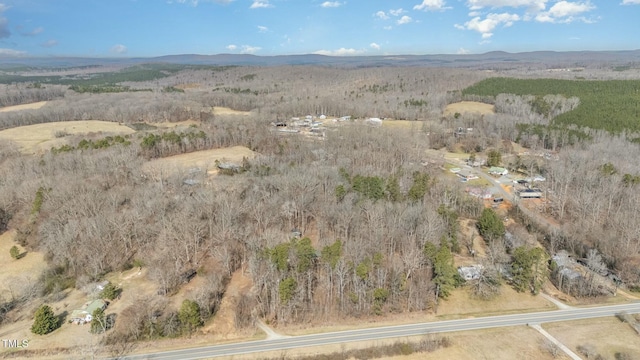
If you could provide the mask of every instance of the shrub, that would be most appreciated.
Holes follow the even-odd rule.
[[[200,314],[200,307],[196,301],[185,299],[182,304],[178,316],[179,319],[184,331],[189,332],[202,325],[202,322]]]
[[[40,307],[36,312],[34,322],[31,328],[32,333],[40,335],[44,335],[49,333],[53,331],[57,328],[59,323],[58,319],[55,315],[51,307],[45,304]]]
[[[98,308],[93,311],[92,315],[90,332],[95,334],[100,333],[106,331],[106,327],[105,316],[104,311],[100,308]]]
[[[17,246],[15,246],[15,245],[11,247],[9,253],[10,251],[10,256],[14,259],[19,259],[20,255],[20,251]]]
[[[108,283],[101,292],[100,294],[100,298],[104,299],[113,300],[117,298],[123,290],[110,283]]]

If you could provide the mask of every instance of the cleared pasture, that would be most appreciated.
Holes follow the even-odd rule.
[[[8,299],[13,295],[17,295],[24,287],[34,283],[47,266],[42,253],[31,251],[25,253],[24,249],[15,243],[16,230],[10,230],[0,235],[0,267],[3,271],[0,271],[0,300],[3,296]],[[17,245],[22,255],[20,259],[13,259],[10,255],[9,250],[13,245]]]
[[[158,159],[154,159],[144,164],[143,167],[146,172],[167,174],[170,173],[184,171],[194,168],[198,168],[210,174],[218,173],[215,165],[216,161],[225,162],[231,162],[241,164],[244,157],[251,158],[255,157],[256,153],[246,147],[240,146],[233,146],[235,147],[206,150],[177,155]]]
[[[467,101],[463,101],[454,103],[447,105],[444,111],[444,116],[452,116],[458,113],[462,114],[467,113],[478,113],[482,115],[493,114],[495,113],[494,105],[479,102]]]
[[[66,143],[65,136],[82,134],[97,133],[124,135],[131,134],[136,131],[122,124],[114,122],[91,120],[83,121],[53,122],[17,127],[0,131],[0,140],[7,140],[17,143],[22,152],[27,153],[36,153],[50,149],[52,147],[57,147]]]
[[[39,102],[9,106],[0,108],[0,112],[9,112],[14,111],[41,109],[43,106],[47,104],[47,101],[41,101]]]

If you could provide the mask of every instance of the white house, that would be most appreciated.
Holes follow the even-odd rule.
[[[104,310],[107,306],[106,302],[100,299],[85,303],[81,309],[77,309],[72,311],[70,318],[70,322],[77,324],[83,324],[91,322],[93,313],[97,309]]]

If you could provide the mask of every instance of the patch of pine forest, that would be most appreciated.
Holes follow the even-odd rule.
[[[574,110],[560,115],[552,120],[555,125],[573,125],[595,129],[602,129],[612,133],[633,132],[640,132],[640,80],[572,80],[550,79],[521,79],[497,77],[483,80],[463,90],[462,95],[474,95],[482,97],[494,97],[500,94],[529,95],[536,96],[535,100],[542,114],[549,110],[542,99],[546,95],[561,95],[565,97],[579,97],[580,105]]]

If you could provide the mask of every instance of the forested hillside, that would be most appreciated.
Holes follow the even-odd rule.
[[[137,294],[136,302],[123,309],[104,340],[110,344],[186,335],[216,317],[234,273],[249,277],[251,288],[237,296],[234,327],[249,327],[257,317],[278,325],[382,316],[392,313],[437,312],[437,306],[465,283],[455,268],[462,263],[483,264],[482,280],[466,283],[471,295],[488,302],[506,285],[520,291],[537,293],[553,268],[548,268],[550,256],[562,249],[581,259],[596,253],[599,266],[617,275],[628,289],[640,286],[640,236],[637,217],[640,148],[627,138],[640,129],[638,111],[640,80],[523,80],[495,77],[502,74],[458,69],[408,68],[335,68],[316,66],[280,66],[276,67],[240,67],[146,68],[129,70],[143,77],[129,78],[124,73],[96,75],[90,82],[64,85],[33,81],[8,85],[0,98],[6,105],[47,100],[41,108],[0,112],[0,129],[57,121],[102,120],[121,123],[125,134],[94,132],[73,135],[62,128],[51,135],[57,146],[31,154],[10,140],[0,140],[0,231],[14,228],[20,248],[45,254],[48,269],[34,282],[22,282],[8,295],[0,294],[0,325],[23,320],[34,306],[66,298],[70,293],[122,271],[138,268],[153,290]],[[519,203],[508,209],[466,194],[470,186],[451,173],[452,159],[489,159],[520,177],[544,176],[545,201],[529,212],[518,212]],[[151,160],[237,146],[255,155],[233,164],[222,156],[213,166],[197,165],[152,168]],[[328,116],[319,137],[277,131],[276,122],[289,128],[306,116]],[[477,99],[496,104],[487,114],[468,112],[444,115],[445,106],[463,99]],[[202,286],[181,293],[195,275]],[[244,112],[240,115],[216,113],[221,106]],[[369,117],[385,118],[379,126],[366,125]],[[551,219],[543,227],[529,215]],[[594,287],[576,296],[603,294]]]
[[[627,131],[634,132],[640,132],[640,80],[612,80],[602,81],[580,80],[534,79],[492,78],[480,82],[463,90],[462,95],[474,95],[486,98],[491,97],[495,98],[498,94],[512,94],[521,96],[530,95],[535,97],[529,102],[536,112],[548,118],[553,118],[553,123],[560,125],[574,125],[596,129],[602,129],[612,132],[619,133]],[[580,100],[580,105],[573,110],[554,117],[552,114],[556,109],[543,98],[547,95],[560,95],[567,98],[576,97]]]

